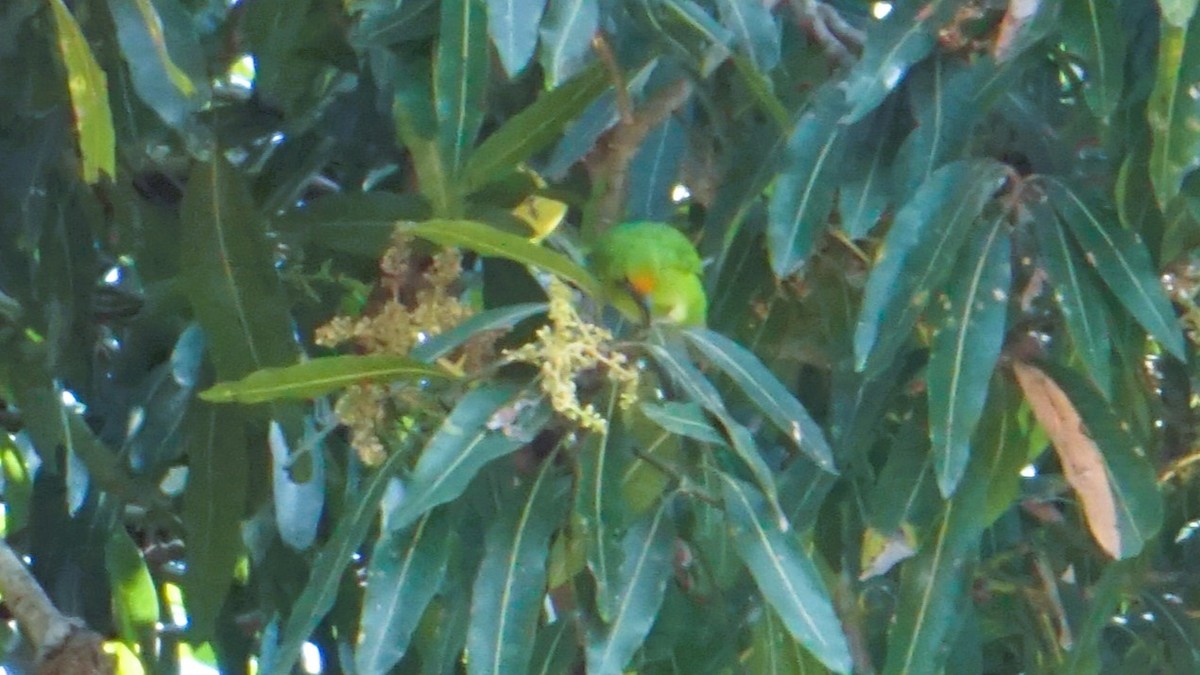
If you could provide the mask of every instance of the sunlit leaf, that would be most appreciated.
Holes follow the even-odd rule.
[[[115,138],[106,75],[97,62],[76,20],[62,0],[49,0],[53,15],[59,52],[66,70],[68,90],[74,115],[74,125],[82,160],[82,176],[87,183],[97,183],[103,174],[113,179],[116,175]]]
[[[120,636],[127,644],[136,645],[152,637],[156,624],[160,619],[159,605],[156,586],[141,552],[128,533],[121,530],[113,530],[105,547],[105,561],[113,594],[114,616]]]
[[[203,400],[220,403],[257,403],[279,400],[304,400],[314,398],[356,384],[407,380],[418,381],[430,378],[447,378],[452,376],[445,369],[422,362],[410,357],[381,354],[345,355],[313,358],[291,366],[258,370],[237,381],[219,383],[199,395]]]
[[[1164,25],[1159,38],[1158,61],[1154,87],[1147,105],[1146,115],[1152,134],[1150,162],[1150,177],[1160,209],[1164,210],[1179,192],[1185,177],[1200,165],[1200,96],[1196,96],[1195,83],[1200,80],[1200,22],[1190,22],[1186,28]]]

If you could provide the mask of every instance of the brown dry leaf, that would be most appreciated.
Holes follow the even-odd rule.
[[[1081,500],[1088,525],[1094,538],[1110,556],[1117,558],[1121,550],[1120,534],[1117,527],[1116,501],[1100,449],[1090,436],[1075,406],[1059,386],[1039,368],[1026,363],[1014,362],[1012,367],[1018,383],[1035,416],[1053,443],[1068,482],[1076,492]]]

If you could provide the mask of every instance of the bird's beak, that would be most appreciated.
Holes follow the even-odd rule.
[[[652,315],[648,303],[648,296],[640,293],[627,278],[623,283],[624,288],[635,301],[640,311],[644,325],[649,326],[652,321]]]

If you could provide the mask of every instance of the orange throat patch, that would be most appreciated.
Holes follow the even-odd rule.
[[[636,274],[630,274],[627,278],[629,285],[633,291],[642,296],[646,296],[653,292],[657,281],[654,275],[650,273],[638,273]]]

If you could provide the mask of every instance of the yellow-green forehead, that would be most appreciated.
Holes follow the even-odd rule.
[[[603,234],[596,248],[603,256],[611,258],[614,263],[623,264],[629,267],[668,268],[695,273],[699,273],[702,268],[700,257],[687,237],[668,224],[650,221],[634,221],[620,224]]]

